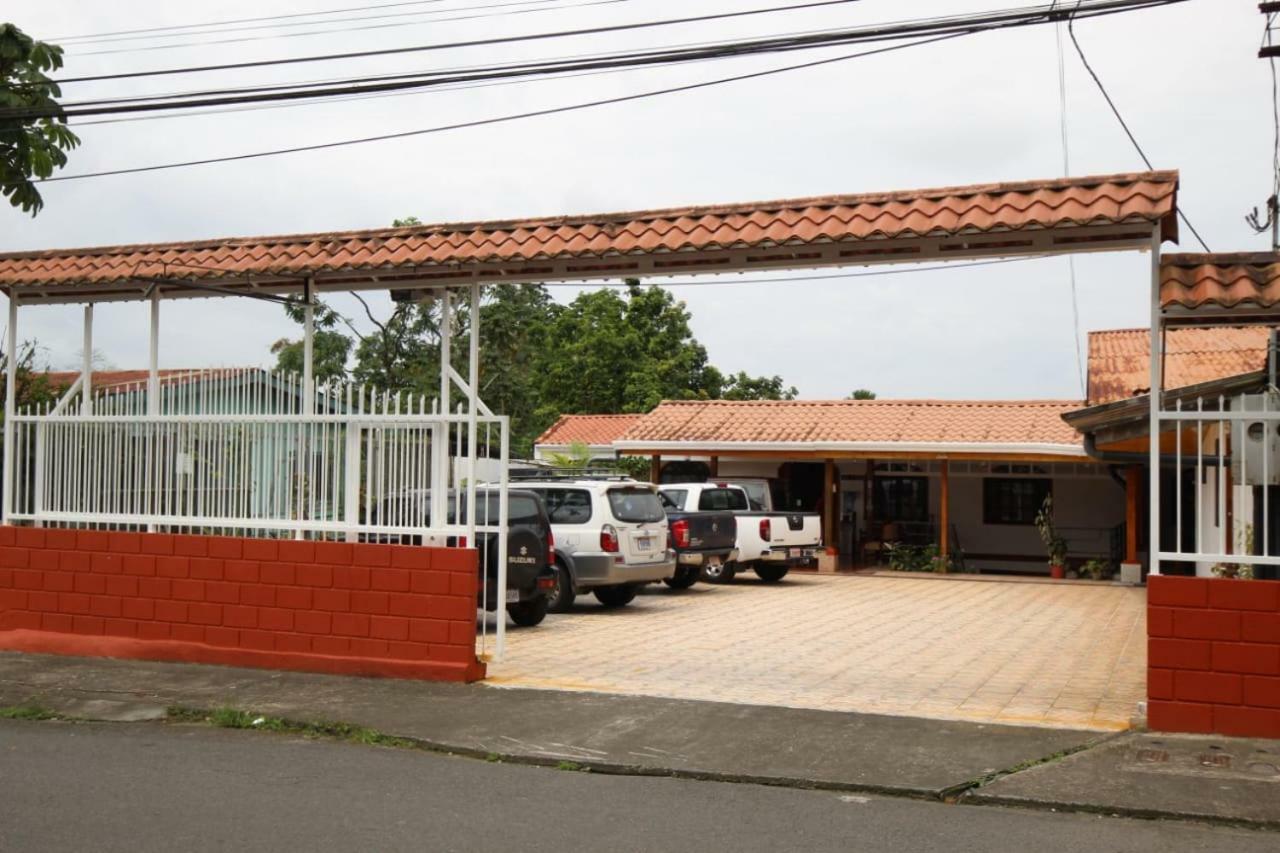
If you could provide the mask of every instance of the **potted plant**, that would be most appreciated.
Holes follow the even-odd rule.
[[[1035,525],[1046,548],[1050,570],[1050,576],[1055,579],[1063,579],[1066,575],[1066,560],[1068,545],[1067,540],[1058,534],[1054,523],[1052,494],[1046,496],[1040,510],[1035,519]]]
[[[1080,569],[1080,574],[1093,580],[1110,580],[1114,574],[1114,568],[1111,562],[1105,559],[1093,558],[1085,562]]]

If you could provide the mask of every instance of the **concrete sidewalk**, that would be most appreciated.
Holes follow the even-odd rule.
[[[0,653],[0,706],[36,704],[71,717],[125,721],[162,718],[168,706],[204,709],[231,707],[302,721],[341,720],[452,752],[536,763],[571,762],[601,772],[649,774],[989,802],[1154,816],[1191,817],[1280,829],[1280,743],[1229,747],[1236,759],[1230,768],[1185,757],[1222,751],[1225,738],[1199,743],[1187,738],[1157,772],[1130,772],[1129,764],[1153,748],[1138,735],[1110,736],[1079,730],[1008,726],[597,693],[501,689],[483,686],[356,678],[219,667]],[[1235,774],[1226,786],[1220,777],[1228,768]]]

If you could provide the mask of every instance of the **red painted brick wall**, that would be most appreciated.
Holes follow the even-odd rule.
[[[56,653],[199,662],[338,673],[471,681],[485,676],[474,650],[478,560],[475,550],[17,527],[0,527],[0,648]]]
[[[1148,724],[1153,730],[1280,738],[1280,582],[1153,576],[1148,579]]]

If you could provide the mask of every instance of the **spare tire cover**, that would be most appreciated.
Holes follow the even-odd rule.
[[[545,552],[545,542],[533,531],[527,528],[512,529],[508,537],[507,560],[508,587],[525,589],[533,585],[536,577],[546,563]]]

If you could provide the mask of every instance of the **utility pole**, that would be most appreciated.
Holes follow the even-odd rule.
[[[1271,44],[1271,39],[1267,38],[1259,51],[1259,58],[1268,59],[1280,57],[1280,45]],[[1271,21],[1270,17],[1280,12],[1280,2],[1261,2],[1259,5],[1259,11],[1268,17],[1267,28],[1269,36]]]
[[[1273,177],[1273,192],[1266,202],[1267,215],[1265,220],[1261,219],[1256,207],[1245,219],[1259,235],[1270,229],[1272,251],[1280,251],[1280,151],[1277,151],[1275,168],[1277,172]],[[1273,64],[1273,76],[1275,59],[1280,56],[1280,46],[1273,43],[1271,36],[1273,23],[1277,14],[1280,14],[1280,2],[1260,2],[1259,11],[1267,18],[1265,28],[1263,43],[1259,51],[1259,58],[1265,59]]]

